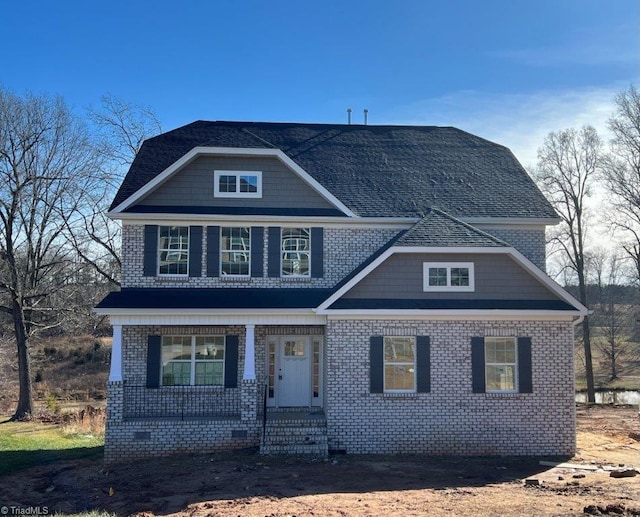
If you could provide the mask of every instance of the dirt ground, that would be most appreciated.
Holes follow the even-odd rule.
[[[132,463],[107,469],[90,462],[65,462],[14,473],[0,478],[0,506],[46,507],[48,512],[72,513],[93,509],[121,514],[195,516],[258,516],[262,517],[462,515],[466,516],[581,515],[640,515],[640,477],[610,478],[610,468],[624,470],[621,465],[640,469],[640,426],[637,407],[580,407],[578,411],[578,454],[567,461],[583,465],[584,469],[539,465],[540,458],[447,458],[420,456],[330,456],[328,460],[263,457],[252,451],[236,454],[180,456]]]

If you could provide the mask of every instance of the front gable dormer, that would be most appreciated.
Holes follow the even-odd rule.
[[[284,153],[277,149],[259,149],[196,147],[171,165],[112,209],[110,215],[116,218],[127,213],[188,213],[250,215],[288,215],[338,217],[354,217],[353,212]]]

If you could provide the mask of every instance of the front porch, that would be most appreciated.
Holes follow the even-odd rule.
[[[108,384],[108,411],[105,455],[107,462],[114,462],[120,454],[138,457],[176,452],[215,451],[257,447],[263,454],[311,454],[323,456],[327,454],[326,419],[323,412],[325,374],[324,341],[324,325],[239,325],[115,326],[110,378]],[[207,360],[202,356],[213,353],[219,383],[199,384],[194,374]],[[202,377],[207,381],[216,377]]]

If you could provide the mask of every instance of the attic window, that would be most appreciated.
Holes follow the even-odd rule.
[[[214,173],[214,197],[225,198],[262,198],[262,171],[240,171],[216,170]]]
[[[428,292],[456,291],[463,292],[474,292],[474,263],[459,263],[453,262],[449,263],[431,262],[426,262],[422,264],[424,269],[423,278],[423,291]]]

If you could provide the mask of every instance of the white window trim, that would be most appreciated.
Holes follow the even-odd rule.
[[[312,256],[311,227],[299,226],[297,227],[281,227],[280,234],[279,249],[280,265],[280,278],[285,279],[308,279],[312,278],[311,272],[312,270]],[[307,230],[309,234],[309,248],[308,252],[305,251],[297,253],[308,253],[309,260],[308,261],[309,265],[308,269],[308,273],[303,275],[299,274],[285,275],[283,271],[283,255],[286,251],[282,249],[283,237],[283,231],[293,229]]]
[[[475,291],[475,286],[474,263],[470,262],[425,262],[423,265],[423,292],[471,292]],[[428,284],[429,278],[429,269],[434,268],[447,268],[447,286],[431,286]],[[469,286],[451,286],[451,268],[467,268],[469,271]]]
[[[262,198],[262,171],[249,171],[227,170],[214,170],[214,197],[219,198]],[[239,185],[240,177],[243,176],[255,176],[257,179],[257,192],[220,192],[219,187],[219,180],[220,176],[232,176],[236,177],[236,185]]]
[[[513,363],[489,363],[486,358],[486,343],[487,339],[490,339],[494,336],[485,337],[485,351],[484,364],[485,386],[485,393],[500,394],[510,394],[519,393],[518,363],[518,341],[516,337],[511,336],[497,337],[499,339],[512,339],[514,344],[515,362]],[[486,370],[487,366],[511,366],[512,364],[514,368],[514,390],[504,390],[500,389],[496,390],[487,389],[488,383]]]
[[[188,278],[189,276],[190,257],[191,239],[191,234],[190,236],[191,229],[189,226],[179,225],[158,225],[157,244],[157,269],[156,273],[158,277],[167,278]],[[160,271],[161,263],[160,259],[162,251],[168,251],[165,249],[160,247],[160,235],[162,227],[173,227],[171,226],[180,227],[187,227],[187,264],[186,273],[161,273]]]
[[[251,277],[251,264],[252,260],[251,239],[251,226],[243,227],[244,228],[248,228],[249,232],[249,250],[248,273],[245,275],[237,275],[227,274],[223,273],[222,261],[222,257],[225,252],[229,253],[234,252],[229,250],[223,250],[222,245],[222,233],[224,228],[235,228],[231,226],[221,226],[219,238],[220,238],[219,263],[219,267],[220,277],[224,279],[246,279]]]
[[[388,394],[413,394],[417,393],[417,341],[415,336],[383,336],[383,393]],[[413,341],[414,347],[413,375],[414,379],[413,382],[414,388],[411,390],[402,390],[388,389],[386,386],[386,378],[385,371],[387,364],[396,364],[393,362],[387,362],[384,357],[386,342],[386,338],[393,339],[391,338],[410,339]],[[397,364],[409,364],[404,362]]]
[[[189,362],[190,366],[190,382],[188,386],[195,386],[215,388],[224,387],[225,385],[225,372],[226,348],[226,336],[215,334],[202,336],[190,335],[187,335],[176,336],[170,335],[166,337],[186,337],[191,339],[191,353],[190,360],[181,360],[167,361],[170,362],[181,362],[185,363]],[[195,357],[196,337],[222,337],[223,339],[224,359],[215,361],[222,362],[222,380],[221,384],[214,384],[210,385],[206,384],[195,384],[195,369],[196,361]],[[171,387],[178,386],[187,386],[185,385],[175,385],[171,384],[165,385],[163,382],[163,375],[161,370],[160,380],[161,378],[161,386]],[[161,344],[161,368],[163,367],[162,358],[163,347]]]

